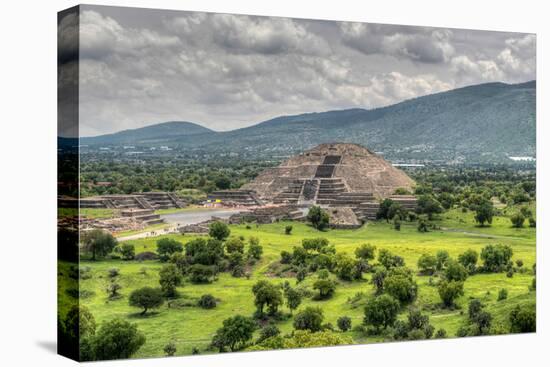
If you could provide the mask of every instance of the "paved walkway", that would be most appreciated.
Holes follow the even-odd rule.
[[[227,218],[236,213],[243,211],[242,209],[214,209],[210,210],[199,209],[193,210],[185,211],[161,215],[161,218],[170,225],[165,228],[135,234],[117,238],[119,242],[144,238],[149,238],[171,233],[179,233],[177,229],[181,226],[196,224],[210,220],[212,217]]]

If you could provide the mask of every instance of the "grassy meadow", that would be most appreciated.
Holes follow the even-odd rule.
[[[178,290],[179,298],[143,316],[139,315],[139,309],[128,306],[128,295],[135,289],[147,286],[158,287],[158,272],[163,264],[158,261],[125,261],[121,260],[81,261],[80,267],[90,267],[90,277],[80,281],[81,304],[89,308],[98,323],[118,317],[135,322],[148,339],[134,357],[162,356],[165,345],[172,340],[177,346],[177,355],[189,355],[194,347],[205,353],[213,335],[225,319],[238,314],[251,317],[255,310],[252,286],[260,279],[269,278],[272,282],[281,283],[288,279],[293,287],[296,282],[295,278],[273,277],[270,265],[279,261],[281,250],[290,251],[305,238],[324,237],[334,244],[337,252],[346,252],[352,255],[356,247],[365,243],[375,245],[378,251],[384,248],[403,257],[407,266],[417,271],[417,260],[424,253],[434,254],[439,250],[447,250],[453,259],[468,249],[473,249],[480,253],[482,248],[489,244],[509,244],[513,250],[513,260],[522,259],[527,271],[508,278],[505,273],[479,274],[469,276],[464,285],[465,295],[457,299],[458,309],[449,310],[438,307],[440,300],[435,283],[430,284],[430,276],[415,275],[419,290],[415,305],[430,316],[430,320],[435,329],[443,328],[451,338],[460,326],[466,323],[468,302],[473,298],[479,298],[487,305],[486,310],[493,314],[494,322],[506,325],[509,312],[515,305],[534,301],[535,293],[528,290],[533,277],[531,269],[535,261],[535,229],[526,227],[519,229],[511,228],[509,218],[495,217],[492,226],[480,228],[474,225],[473,214],[452,210],[441,215],[441,219],[434,222],[441,228],[427,233],[418,232],[415,224],[403,222],[400,232],[395,230],[392,225],[384,222],[372,222],[356,230],[332,230],[320,232],[302,223],[284,222],[266,225],[230,225],[231,236],[258,237],[263,248],[263,256],[250,271],[250,278],[234,278],[228,273],[220,273],[217,281],[210,284],[193,284],[186,280]],[[371,273],[365,273],[364,280],[348,282],[339,280],[334,296],[321,302],[306,297],[296,312],[310,305],[320,306],[324,313],[324,321],[335,325],[339,316],[350,316],[353,325],[359,325],[363,318],[363,307],[367,299],[374,296],[374,287],[370,281]],[[170,237],[184,243],[195,237],[188,235],[171,234],[163,236],[127,241],[135,246],[136,253],[155,250],[158,238]],[[119,281],[122,298],[110,301],[105,290],[109,282],[109,268],[120,269]],[[216,308],[207,310],[195,306],[197,299],[207,292],[220,300]],[[379,336],[371,337],[355,331],[349,331],[344,334],[352,337],[355,343],[370,343],[384,340]],[[292,331],[292,318],[277,323],[283,334]],[[508,289],[508,299],[497,302],[498,291],[503,288]],[[310,274],[299,286],[311,288],[315,276]],[[284,230],[289,223],[294,227],[291,235],[285,235]],[[407,308],[403,308],[399,318],[406,318]],[[71,296],[63,293],[62,298]],[[283,307],[285,314],[289,310]]]

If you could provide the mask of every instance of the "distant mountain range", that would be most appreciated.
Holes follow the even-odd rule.
[[[95,137],[87,138],[81,138],[81,144],[102,145],[137,144],[147,145],[151,144],[162,143],[168,140],[172,141],[181,136],[188,136],[192,135],[214,133],[214,131],[195,123],[182,121],[171,121],[134,129],[130,129],[111,134],[102,135]]]
[[[486,83],[420,97],[378,109],[350,109],[279,117],[245,128],[224,132],[216,132],[190,122],[169,122],[117,133],[81,139],[81,143],[91,146],[129,144],[147,146],[162,144],[181,149],[198,149],[207,151],[290,152],[301,151],[326,142],[347,142],[358,143],[395,160],[443,160],[498,161],[510,156],[534,156],[536,139],[535,105],[536,97],[536,81],[520,84]]]

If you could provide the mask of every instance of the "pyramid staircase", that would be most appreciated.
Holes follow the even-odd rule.
[[[283,191],[276,195],[273,201],[276,204],[297,204],[300,198],[306,180],[297,179],[292,181]]]
[[[348,191],[344,182],[341,178],[321,178],[319,184],[316,203],[322,205],[329,205],[338,198],[340,194],[345,193]]]

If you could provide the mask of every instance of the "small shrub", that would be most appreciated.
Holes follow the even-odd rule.
[[[271,324],[264,327],[260,330],[260,335],[256,343],[260,343],[265,340],[269,338],[278,336],[280,333],[280,331],[278,327],[274,325]]]
[[[507,289],[504,289],[504,288],[499,291],[497,301],[501,301],[507,299],[508,295],[508,293]]]
[[[435,334],[435,338],[438,339],[446,338],[447,337],[447,333],[445,329],[438,329]]]
[[[211,309],[216,307],[217,305],[216,299],[211,295],[209,294],[205,294],[200,297],[200,298],[198,302],[199,307],[203,308],[204,309]]]
[[[513,227],[516,228],[522,228],[524,224],[525,218],[520,212],[513,214],[510,218]]]
[[[287,235],[291,235],[292,229],[293,231],[293,227],[292,225],[288,225],[286,226],[285,227],[285,234]]]
[[[172,341],[165,345],[165,346],[163,349],[164,352],[166,356],[174,356],[174,355],[176,352],[177,351],[175,343]]]
[[[108,271],[108,275],[110,278],[114,278],[120,275],[120,270],[117,268],[110,268]]]
[[[84,280],[92,278],[91,269],[92,268],[88,266],[84,266],[80,268],[79,269],[79,276],[81,280]]]
[[[509,316],[510,325],[511,325],[510,332],[515,333],[536,332],[536,311],[534,303],[530,304],[521,306],[517,305],[511,312]]]
[[[127,243],[125,243],[120,246],[120,250],[122,257],[123,260],[133,260],[135,257],[135,249],[134,245]]]
[[[107,286],[106,291],[108,294],[109,299],[113,300],[118,298],[120,297],[119,290],[122,289],[122,286],[115,281],[111,281],[109,285]]]
[[[429,231],[428,226],[428,222],[427,224],[426,220],[421,218],[422,219],[419,219],[417,228],[418,232],[424,233]]]
[[[346,316],[343,316],[338,318],[337,323],[338,328],[342,331],[345,332],[351,329],[352,325],[352,322],[350,317]]]
[[[136,255],[134,259],[138,261],[154,260],[157,259],[158,255],[157,254],[153,252],[145,251],[146,252],[142,252]]]

